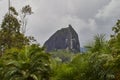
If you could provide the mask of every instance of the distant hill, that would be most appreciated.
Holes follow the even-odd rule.
[[[46,51],[48,52],[56,50],[67,50],[77,53],[75,52],[80,52],[80,45],[78,35],[71,25],[70,24],[67,28],[63,28],[57,31],[44,43],[44,47],[46,47]]]

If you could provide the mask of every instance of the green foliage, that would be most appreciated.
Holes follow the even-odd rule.
[[[87,53],[85,54],[76,54],[69,63],[58,63],[56,60],[56,64],[54,61],[54,67],[52,67],[53,71],[53,75],[51,80],[97,80],[95,79],[100,80],[113,80],[115,78],[114,73],[112,69],[113,69],[109,63],[112,63],[113,59],[112,55],[111,54],[107,54],[93,53]]]
[[[85,54],[79,54],[75,56],[70,64],[71,68],[72,66],[73,71],[71,72],[73,72],[73,76],[70,77],[73,77],[73,80],[86,80],[90,78],[88,78],[86,73],[87,73],[89,67],[87,66],[89,66],[88,63],[88,59],[89,59],[87,55]]]
[[[105,40],[105,34],[98,34],[94,36],[94,41],[93,42],[90,42],[91,44],[85,46],[90,51],[94,53],[94,52],[101,52],[102,51],[104,52],[105,49],[106,51],[110,51],[110,50],[108,50],[109,49],[108,42]],[[107,50],[106,49],[107,49]]]
[[[92,75],[93,75],[95,76],[91,78],[94,78],[91,80],[97,80],[95,79],[102,80],[110,80],[114,79],[114,75],[112,69],[109,65],[108,63],[110,63],[113,59],[112,55],[110,54],[103,54],[95,53],[91,55],[90,62],[90,68],[92,71],[91,70]]]
[[[88,46],[89,49],[88,52],[87,52],[83,54],[74,54],[74,57],[72,54],[71,60],[67,63],[58,63],[57,60],[55,65],[54,63],[54,68],[52,68],[54,72],[54,74],[52,78],[52,80],[114,80],[115,78],[115,76],[114,71],[112,66],[113,66],[114,57],[113,57],[111,53],[111,48],[110,50],[109,45],[107,41],[105,41],[105,36],[103,34],[95,36],[93,44]],[[61,57],[56,51],[56,55],[54,56],[58,56]],[[63,53],[59,53],[62,55],[67,53],[60,51]],[[53,54],[55,54],[54,52]],[[69,53],[68,55],[70,55]]]
[[[112,57],[114,57],[112,66],[114,71],[115,77],[116,80],[119,80],[120,78],[120,20],[118,20],[112,30],[114,31],[114,35],[111,35],[111,39],[109,41],[110,46],[112,50],[111,54],[114,56]]]
[[[13,12],[13,14],[18,16],[18,14],[14,7],[10,7],[9,9],[10,11],[9,15],[11,13],[12,14]]]
[[[35,40],[34,39],[33,37],[27,37],[22,33],[21,32],[21,25],[22,25],[20,21],[17,17],[18,17],[18,14],[14,7],[10,7],[10,13],[8,13],[5,15],[1,25],[0,34],[0,54],[3,54],[5,50],[10,49],[15,47],[16,48],[22,49],[23,46],[24,48],[24,46],[29,44],[31,40]],[[25,14],[30,13],[31,14],[31,12],[29,12],[31,11],[31,7],[29,6],[27,7],[30,9],[30,11],[28,11],[26,9],[22,8],[25,10],[26,10],[26,12],[23,13]]]
[[[5,52],[7,53],[3,54],[0,60],[1,63],[2,61],[0,68],[1,73],[0,75],[2,78],[2,80],[49,80],[50,75],[51,71],[50,66],[50,60],[49,55],[45,53],[43,49],[38,47],[39,46],[34,45],[30,46],[26,46],[24,49],[20,50],[15,48],[13,49],[11,49]]]
[[[118,20],[116,24],[113,28],[112,30],[114,31],[114,35],[111,35],[111,38],[109,42],[110,46],[112,49],[112,53],[116,56],[120,54],[120,45],[119,47],[120,43],[120,20]]]
[[[58,60],[62,62],[66,62],[64,63],[70,62],[72,58],[74,55],[75,54],[69,51],[63,50],[56,50],[58,51],[54,51],[50,52],[50,53],[54,59]]]
[[[73,76],[72,71],[72,67],[71,67],[68,65],[64,63],[60,64],[57,64],[56,68],[55,66],[54,68],[54,72],[51,80],[73,80],[72,74]]]

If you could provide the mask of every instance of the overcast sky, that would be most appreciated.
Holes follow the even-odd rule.
[[[41,45],[54,33],[59,29],[63,28],[68,26],[68,24],[71,24],[78,34],[81,46],[83,46],[91,40],[95,34],[100,33],[105,33],[107,38],[109,38],[109,34],[113,33],[112,32],[111,29],[115,24],[118,19],[120,19],[120,0],[11,0],[11,5],[15,7],[18,11],[24,6],[28,4],[32,7],[34,14],[28,17],[27,33],[25,34],[34,36]],[[7,0],[0,0],[0,23],[3,18],[6,12],[7,12],[8,4]]]

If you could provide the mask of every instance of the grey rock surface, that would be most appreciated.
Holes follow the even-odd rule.
[[[62,29],[57,31],[45,42],[43,46],[45,47],[47,52],[53,51],[56,50],[67,50],[71,51],[75,53],[80,52],[80,45],[78,35],[74,29],[73,29],[71,25],[70,25],[66,28],[62,28]]]

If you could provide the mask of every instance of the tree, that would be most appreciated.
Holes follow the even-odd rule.
[[[13,47],[19,48],[23,48],[22,47],[29,44],[30,40],[34,40],[34,38],[32,37],[27,37],[22,33],[21,32],[20,28],[21,30],[21,24],[18,18],[17,19],[18,15],[18,14],[14,7],[10,7],[10,13],[7,13],[4,18],[2,22],[0,33],[0,53],[2,53],[7,49],[9,49]],[[25,8],[27,7],[23,7],[23,13],[26,14],[30,13],[31,15],[31,8],[32,7],[28,6],[30,10],[30,11]]]
[[[40,47],[36,45],[31,45],[33,46],[26,46],[26,48],[24,48],[21,50],[14,48],[15,49],[11,49],[7,51],[6,51],[5,55],[4,53],[0,60],[0,63],[1,61],[3,66],[0,66],[0,70],[1,72],[0,76],[2,76],[2,79],[5,80],[49,80],[51,71],[50,66],[50,61],[49,54],[47,54],[45,53],[43,48],[40,48]]]
[[[22,8],[20,17],[21,19],[21,24],[22,28],[21,26],[21,31],[24,35],[26,31],[27,19],[27,15],[29,15],[33,14],[31,7],[28,5],[27,5]]]
[[[111,38],[109,42],[111,49],[112,47],[112,52],[114,56],[116,56],[120,54],[120,20],[118,20],[115,25],[112,29],[113,32],[114,30],[114,34],[110,36],[112,37]]]
[[[113,57],[111,53],[112,51],[112,50],[109,45],[109,42],[105,40],[105,35],[103,34],[99,34],[101,35],[96,35],[94,38],[94,40],[92,44],[92,45],[85,46],[88,48],[88,49],[90,53],[90,59],[88,60],[89,62],[89,68],[87,74],[89,73],[90,80],[97,80],[95,79],[100,80],[109,80],[114,79],[114,75],[111,67],[109,64],[113,64],[112,63]],[[108,64],[107,64],[108,62],[110,63]],[[93,75],[95,76],[92,76]]]
[[[120,78],[120,67],[119,69],[120,65],[120,20],[118,20],[115,25],[112,29],[114,32],[114,33],[115,34],[111,35],[111,39],[109,41],[110,46],[112,50],[112,52],[111,52],[114,58],[113,61],[112,65],[113,64],[112,66],[114,71],[115,77],[116,80],[119,80]]]
[[[85,46],[89,51],[90,51],[94,53],[94,52],[98,52],[109,53],[110,51],[109,44],[108,46],[108,41],[105,40],[105,34],[98,34],[94,36],[94,40],[95,41],[91,42],[92,43]]]
[[[113,58],[112,54],[98,53],[91,53],[91,55],[89,61],[89,69],[88,73],[92,75],[89,75],[90,78],[91,76],[91,80],[97,80],[95,79],[100,80],[114,80],[115,79],[113,71],[111,66],[110,66],[112,62]],[[92,76],[93,75],[95,76]]]

